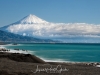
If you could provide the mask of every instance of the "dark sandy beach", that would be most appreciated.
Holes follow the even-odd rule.
[[[57,62],[46,62],[35,56],[30,54],[13,53],[6,52],[0,52],[0,75],[100,75],[100,68],[95,66],[100,64],[98,63],[63,63],[59,62],[61,63]]]

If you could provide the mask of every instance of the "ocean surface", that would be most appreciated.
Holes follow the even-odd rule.
[[[20,49],[20,51],[23,50],[27,50],[26,52],[33,54],[45,60],[46,61],[51,61],[56,62],[54,61],[65,62],[100,62],[100,44],[79,44],[79,43],[77,44],[73,43],[75,44],[70,44],[66,43],[68,44],[21,44],[15,45],[9,44],[2,47],[4,47],[8,49],[14,50],[15,49]]]

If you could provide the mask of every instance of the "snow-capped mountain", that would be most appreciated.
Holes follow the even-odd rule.
[[[0,28],[1,30],[6,31],[13,33],[18,34],[25,36],[29,36],[41,38],[51,39],[55,39],[62,40],[62,39],[66,41],[66,40],[69,41],[73,42],[75,38],[76,39],[79,40],[80,37],[82,41],[82,39],[91,39],[90,42],[93,39],[100,39],[100,25],[89,24],[85,23],[51,23],[46,21],[42,19],[37,17],[38,16],[32,15],[31,14],[18,21],[9,25],[5,26]],[[84,41],[87,42],[87,40]]]
[[[34,31],[34,28],[39,28],[39,25],[43,24],[42,25],[48,24],[49,22],[46,21],[36,16],[31,14],[21,19],[21,20],[18,21],[9,25],[0,28],[0,30],[6,31],[17,34],[24,35],[24,36],[33,36],[33,34],[34,32],[32,32],[32,29]],[[37,24],[38,24],[38,25]],[[37,26],[36,25],[37,25]],[[29,31],[29,32],[28,31]]]
[[[47,22],[46,21],[41,19],[34,15],[31,14],[27,16],[20,20],[18,23],[24,24],[28,24],[41,23],[49,23]]]

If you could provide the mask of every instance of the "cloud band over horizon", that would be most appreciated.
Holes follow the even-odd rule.
[[[47,37],[59,37],[74,36],[84,36],[99,37],[100,35],[100,25],[89,24],[83,23],[66,23],[68,24],[62,23],[48,23],[44,24],[46,23],[43,23],[39,24],[22,24],[12,25],[7,28],[7,31],[11,31],[10,32],[23,35],[32,36]]]

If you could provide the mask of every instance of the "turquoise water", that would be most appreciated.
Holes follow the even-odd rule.
[[[15,48],[27,50],[31,51],[32,54],[36,55],[41,58],[47,61],[59,61],[74,62],[100,62],[100,44],[19,44],[17,45],[9,45],[5,46],[6,48],[11,49],[15,49]]]

